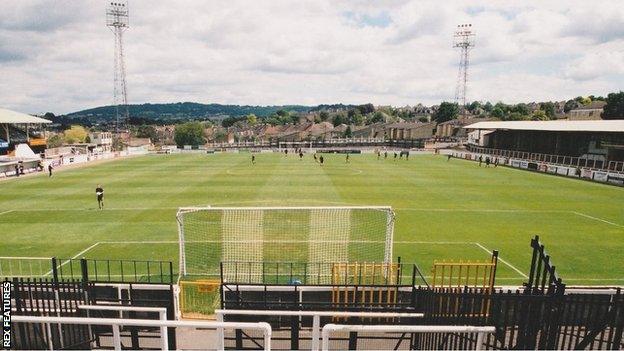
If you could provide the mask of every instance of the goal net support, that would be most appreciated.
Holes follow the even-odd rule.
[[[217,277],[243,273],[226,271],[241,266],[247,266],[245,274],[255,277],[252,281],[261,282],[264,263],[275,262],[315,263],[376,262],[391,262],[394,224],[394,214],[391,208],[383,206],[354,207],[224,207],[180,208],[177,214],[179,231],[180,273],[184,276],[206,276]],[[331,265],[308,265],[328,272],[306,272],[306,274],[326,275],[331,278]],[[240,262],[246,265],[226,265]],[[221,262],[225,268],[220,272]]]

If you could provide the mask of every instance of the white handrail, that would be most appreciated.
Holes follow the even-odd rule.
[[[78,305],[77,308],[87,311],[87,317],[90,317],[89,312],[90,310],[113,311],[120,311],[120,318],[122,318],[122,311],[147,312],[157,312],[159,315],[159,320],[166,321],[167,319],[166,312],[167,314],[167,307],[156,307],[138,306],[116,305]],[[160,327],[161,341],[161,349],[165,350],[164,349],[168,348],[168,338],[167,327]]]
[[[390,332],[401,333],[405,332],[412,333],[426,333],[439,332],[462,333],[478,333],[477,342],[475,346],[475,350],[480,350],[483,342],[483,336],[487,333],[495,333],[495,327],[481,326],[446,326],[414,325],[350,325],[326,324],[322,329],[322,350],[329,350],[329,337],[331,332],[338,331],[363,332]]]
[[[301,316],[313,317],[312,334],[312,345],[311,350],[315,351],[319,350],[320,328],[320,317],[356,317],[379,318],[420,318],[424,317],[424,313],[394,312],[373,312],[351,311],[288,311],[266,310],[229,310],[217,309],[215,312],[217,320],[223,321],[223,315],[242,315],[285,316]],[[219,340],[223,340],[223,330],[219,328]]]
[[[34,323],[41,323],[48,324],[52,323],[65,324],[94,325],[108,325],[113,326],[113,340],[115,350],[121,350],[121,342],[119,328],[121,326],[167,327],[197,328],[220,329],[242,329],[259,330],[263,332],[265,350],[271,350],[271,340],[272,330],[270,325],[265,322],[258,322],[254,323],[246,322],[224,322],[202,321],[149,320],[141,319],[90,318],[78,317],[52,317],[26,316],[14,315],[11,322]],[[163,350],[168,350],[168,346]]]

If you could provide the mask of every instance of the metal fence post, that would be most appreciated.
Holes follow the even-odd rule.
[[[57,259],[56,257],[52,257],[51,261],[52,265],[52,275],[55,286],[58,282],[58,272]]]
[[[88,264],[86,259],[85,258],[81,258],[80,260],[81,270],[82,280],[85,284],[89,281],[88,270]]]

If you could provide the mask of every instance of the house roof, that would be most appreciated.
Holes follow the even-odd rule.
[[[586,110],[595,110],[597,109],[602,110],[607,103],[604,101],[592,101],[590,104],[586,105],[582,105],[574,109],[573,110],[573,111]]]
[[[137,147],[147,145],[151,145],[151,141],[150,138],[133,138],[127,141],[127,145],[133,147]]]
[[[473,124],[479,122],[491,121],[495,119],[492,118],[468,118],[464,119],[454,119],[444,122],[438,124],[441,125],[456,125],[460,126]]]
[[[428,122],[424,123],[420,122],[400,122],[396,123],[387,124],[386,127],[387,128],[410,129],[416,129],[424,127],[430,127],[435,125],[435,122]]]
[[[51,123],[51,121],[41,118],[22,113],[1,108],[0,109],[0,124],[8,124],[27,123],[40,124],[47,123]]]
[[[503,130],[521,130],[544,131],[579,132],[624,132],[624,120],[581,120],[577,121],[567,120],[552,120],[550,121],[502,121],[480,122],[465,126],[466,129],[480,129]]]

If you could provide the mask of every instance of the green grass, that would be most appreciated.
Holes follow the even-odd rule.
[[[237,206],[302,205],[391,205],[396,211],[394,254],[406,262],[416,262],[427,275],[434,259],[488,259],[486,250],[499,249],[502,260],[497,276],[499,284],[517,284],[523,282],[523,276],[510,266],[526,273],[530,264],[530,240],[536,233],[540,235],[565,282],[572,284],[624,285],[624,189],[600,184],[500,167],[487,169],[472,162],[429,155],[412,155],[409,161],[378,160],[372,155],[352,155],[350,164],[344,164],[344,156],[327,154],[325,166],[321,167],[307,155],[303,161],[278,154],[258,154],[256,165],[251,165],[248,153],[207,155],[199,154],[147,156],[107,162],[87,167],[59,171],[52,178],[42,175],[0,182],[0,256],[42,256],[73,257],[85,250],[81,256],[95,258],[177,260],[177,243],[139,243],[143,241],[177,241],[175,214],[178,207],[209,205]],[[97,182],[105,188],[106,211],[98,211],[94,191]]]

